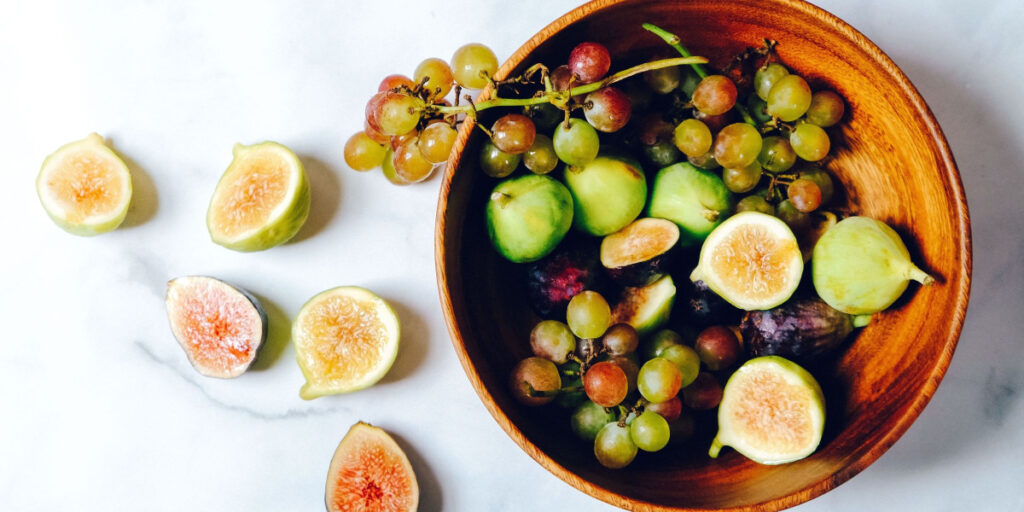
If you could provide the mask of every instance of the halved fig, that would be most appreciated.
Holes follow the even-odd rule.
[[[326,485],[325,501],[328,512],[413,512],[418,508],[419,490],[414,471],[405,453],[389,434],[382,429],[359,421],[352,427],[338,445],[329,467]]]
[[[677,250],[680,234],[678,226],[673,221],[657,218],[643,218],[633,222],[622,229],[605,237],[601,243],[600,260],[612,279],[625,286],[644,286],[665,275]]]
[[[165,302],[172,332],[196,371],[205,376],[221,378],[234,378],[242,374],[251,366],[267,336],[267,315],[257,298],[245,291],[214,278],[202,276],[187,276],[174,279],[169,282]]]
[[[618,301],[612,310],[611,324],[626,323],[634,327],[641,338],[664,325],[668,320],[673,306],[676,293],[676,287],[670,275],[666,275],[653,283],[642,287],[628,287],[624,289]]]

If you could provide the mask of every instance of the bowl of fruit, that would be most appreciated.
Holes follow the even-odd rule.
[[[610,0],[592,2],[564,15],[532,38],[496,71],[486,51],[467,47],[455,79],[482,92],[460,105],[437,102],[402,111],[461,125],[443,176],[436,225],[436,262],[442,306],[456,351],[468,378],[499,425],[537,462],[579,490],[619,507],[646,510],[778,510],[811,499],[846,481],[878,458],[909,428],[935,391],[953,355],[968,302],[971,267],[970,223],[960,176],[944,136],[923,99],[899,68],[861,33],[818,7],[794,0],[669,1]]]

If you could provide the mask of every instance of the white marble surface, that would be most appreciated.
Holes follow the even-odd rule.
[[[573,7],[574,1],[470,2],[328,2],[150,2],[98,0],[90,2],[6,2],[0,5],[0,151],[3,156],[0,214],[6,219],[0,259],[0,315],[5,327],[0,366],[0,510],[262,510],[322,510],[324,474],[331,454],[347,427],[361,418],[394,432],[411,457],[422,484],[422,510],[605,510],[610,508],[556,479],[519,450],[488,415],[465,378],[451,347],[436,296],[432,235],[438,180],[406,189],[389,186],[379,174],[356,174],[345,168],[340,145],[361,124],[363,104],[384,74],[410,71],[425,56],[447,57],[464,41],[484,41],[503,58],[547,22]],[[918,421],[885,456],[851,481],[797,510],[1024,511],[1024,284],[1022,204],[1024,150],[1021,33],[1024,5],[1019,1],[828,0],[820,3],[871,37],[904,69],[936,112],[960,166],[971,208],[976,252],[973,296],[959,348],[943,384]],[[405,327],[402,353],[382,384],[358,393],[304,402],[296,394],[302,380],[286,338],[287,321],[313,293],[339,284],[367,285],[395,304]],[[275,139],[294,148],[307,165],[313,185],[313,215],[296,242],[263,253],[237,254],[210,243],[204,227],[206,204],[234,143]],[[167,278],[198,272],[237,282],[267,300],[273,328],[270,362],[232,382],[202,378],[191,369],[166,326],[162,297]],[[101,132],[133,163],[137,199],[124,228],[97,238],[76,238],[56,229],[38,204],[32,185],[40,162],[53,148],[93,131]]]

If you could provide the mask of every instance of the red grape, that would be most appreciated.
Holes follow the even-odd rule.
[[[412,80],[404,75],[398,74],[392,74],[385,77],[380,83],[378,88],[378,92],[389,91],[395,90],[401,86],[405,86],[411,89],[415,84]]]
[[[572,72],[567,65],[561,65],[551,71],[549,78],[555,91],[565,91],[571,88],[573,81],[574,83]]]
[[[637,331],[630,324],[624,323],[619,323],[608,328],[602,338],[602,342],[606,350],[613,356],[621,355],[625,355],[636,351],[639,343],[639,337]]]
[[[603,361],[595,364],[588,369],[582,378],[586,395],[595,403],[604,407],[613,407],[619,404],[626,397],[629,388],[627,375],[621,367],[611,362]]]
[[[741,351],[740,343],[733,331],[726,326],[712,326],[703,330],[697,337],[695,343],[695,348],[700,359],[709,370],[716,371],[730,367],[739,359]]]
[[[509,382],[513,397],[519,402],[529,406],[537,406],[546,404],[555,399],[555,394],[550,392],[557,392],[561,387],[561,377],[555,364],[548,360],[540,357],[529,357],[519,362],[513,370]],[[535,392],[542,392],[551,393],[551,396],[532,396],[531,389]]]
[[[723,391],[722,388],[712,374],[705,372],[701,372],[693,383],[682,390],[683,398],[683,402],[690,408],[696,410],[707,410],[718,406],[721,400]]]
[[[581,83],[590,83],[599,80],[609,71],[611,63],[610,55],[606,47],[596,42],[585,42],[576,46],[569,55],[568,62],[568,67]]]
[[[726,113],[735,105],[738,93],[735,85],[732,80],[723,75],[712,75],[704,78],[698,85],[694,92],[691,100],[694,106],[701,112],[708,115],[720,115]]]
[[[584,102],[584,113],[587,120],[597,130],[608,133],[617,131],[627,124],[631,115],[631,106],[628,96],[620,90],[612,87],[605,87],[587,95]]]
[[[528,150],[535,140],[536,130],[534,123],[530,118],[520,114],[506,114],[493,123],[491,129],[492,135],[491,140],[497,148],[506,153],[513,154],[519,154]]]
[[[822,199],[822,194],[818,185],[812,180],[805,178],[801,178],[794,181],[788,186],[787,191],[788,196],[794,207],[801,212],[808,213],[814,211],[820,206]]]
[[[674,396],[668,400],[658,403],[647,404],[644,409],[655,412],[664,417],[670,423],[679,418],[682,412],[682,402],[678,396]]]

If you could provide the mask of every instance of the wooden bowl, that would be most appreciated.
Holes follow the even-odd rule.
[[[885,311],[857,335],[835,365],[820,377],[828,401],[826,433],[818,451],[804,460],[780,466],[757,465],[728,448],[716,461],[705,456],[712,432],[700,428],[687,447],[642,454],[625,470],[607,470],[597,463],[590,445],[575,438],[568,427],[568,412],[555,406],[527,409],[513,400],[506,388],[511,367],[529,353],[529,331],[537,320],[526,304],[522,268],[504,260],[490,247],[484,219],[484,203],[496,182],[478,170],[478,151],[484,136],[465,122],[443,178],[436,222],[436,262],[442,306],[453,342],[466,374],[495,420],[530,456],[560,478],[592,496],[621,507],[636,510],[777,510],[809,500],[843,483],[877,459],[906,431],[928,402],[942,378],[954,352],[968,302],[971,262],[970,224],[959,173],[941,130],[921,96],[897,66],[871,41],[835,16],[799,0],[598,0],[566,14],[534,36],[499,69],[500,77],[521,72],[532,63],[562,64],[576,43],[591,40],[606,44],[613,56],[613,72],[641,59],[675,56],[660,39],[640,28],[649,20],[679,35],[690,50],[720,67],[747,46],[759,46],[763,38],[776,39],[782,60],[817,88],[828,86],[847,100],[848,112],[841,126],[830,130],[835,148],[827,168],[840,179],[850,211],[887,222],[901,234],[917,263],[939,281],[931,287],[912,286],[892,309]]]

